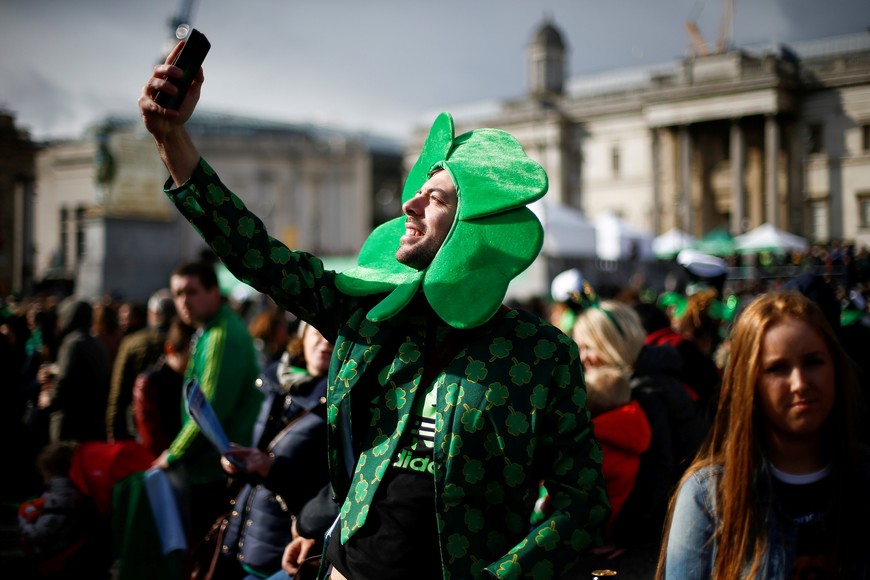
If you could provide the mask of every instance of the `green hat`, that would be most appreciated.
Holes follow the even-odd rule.
[[[471,131],[454,138],[454,123],[449,113],[441,113],[435,121],[425,142],[420,156],[408,176],[402,194],[403,203],[413,198],[435,169],[444,169],[450,176],[457,190],[458,204],[455,221],[443,244],[429,266],[420,270],[402,264],[394,258],[405,230],[406,216],[396,218],[376,228],[367,239],[360,252],[357,267],[338,274],[337,285],[342,292],[357,296],[388,293],[367,315],[372,322],[386,320],[402,310],[421,289],[433,309],[445,322],[456,328],[473,328],[484,323],[494,315],[504,299],[510,281],[529,266],[541,250],[543,239],[543,228],[534,213],[524,206],[544,196],[548,186],[547,174],[539,164],[528,157],[519,142],[507,132],[488,128]]]

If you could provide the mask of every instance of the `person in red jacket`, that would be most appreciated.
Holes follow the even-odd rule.
[[[641,455],[649,449],[652,438],[652,430],[646,414],[639,402],[633,399],[630,383],[636,360],[642,348],[645,334],[636,314],[629,306],[611,301],[592,303],[580,313],[573,330],[573,336],[578,345],[585,372],[588,396],[587,403],[592,416],[595,434],[602,446],[605,483],[612,510],[605,533],[605,549],[615,550],[613,534],[614,523],[634,486],[641,462]]]
[[[694,403],[676,378],[664,375],[671,367],[678,368],[679,356],[671,347],[644,346],[646,333],[636,312],[631,306],[614,300],[597,301],[594,297],[585,304],[573,328],[573,338],[578,345],[584,368],[588,394],[587,404],[593,419],[594,432],[602,447],[605,484],[612,511],[606,530],[605,545],[593,551],[597,558],[588,564],[589,569],[606,568],[619,570],[620,576],[652,570],[657,559],[658,543],[650,537],[660,533],[659,513],[664,514],[667,506],[668,483],[676,476],[680,457],[677,452],[684,433],[680,420],[684,411],[694,411]]]
[[[612,512],[607,524],[605,538],[606,544],[611,544],[613,527],[623,505],[635,483],[640,464],[641,454],[649,448],[652,435],[651,427],[645,413],[638,402],[631,400],[631,391],[628,376],[622,371],[612,366],[591,366],[586,368],[586,379],[588,396],[587,403],[592,417],[595,434],[601,445],[603,455],[602,470],[604,474],[606,489]]]

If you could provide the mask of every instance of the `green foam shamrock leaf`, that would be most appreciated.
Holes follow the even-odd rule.
[[[484,323],[494,315],[503,301],[510,281],[529,266],[543,245],[543,228],[533,213],[524,206],[545,195],[549,184],[542,166],[528,157],[519,142],[508,133],[495,129],[481,129],[468,132],[455,138],[453,118],[447,113],[442,113],[435,121],[403,188],[402,201],[406,202],[417,193],[435,169],[443,169],[448,172],[457,190],[458,206],[454,224],[443,245],[429,266],[420,271],[400,263],[394,258],[404,229],[405,217],[396,218],[376,228],[365,242],[358,258],[358,266],[338,275],[337,284],[342,291],[355,296],[387,294],[368,314],[367,318],[375,322],[388,319],[403,309],[421,289],[433,309],[446,322],[456,328],[473,328]]]

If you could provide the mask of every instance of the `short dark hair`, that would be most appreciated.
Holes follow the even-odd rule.
[[[36,466],[44,478],[53,477],[67,477],[71,468],[73,456],[77,445],[71,441],[59,441],[49,443],[38,452],[36,459]]]
[[[171,274],[172,277],[177,276],[188,277],[193,276],[197,277],[204,288],[208,290],[218,286],[218,280],[216,272],[212,265],[202,262],[188,262],[177,267]]]
[[[648,303],[639,303],[634,305],[634,309],[638,314],[647,335],[662,329],[671,327],[671,322],[666,312],[656,305]]]
[[[177,316],[173,316],[170,322],[166,337],[166,340],[176,352],[185,352],[189,349],[191,340],[195,330],[193,327],[186,324]]]

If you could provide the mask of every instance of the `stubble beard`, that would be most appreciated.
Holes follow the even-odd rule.
[[[433,250],[428,244],[420,243],[409,246],[400,246],[396,253],[396,258],[400,263],[418,270],[426,268],[433,260],[437,252],[437,248]]]

